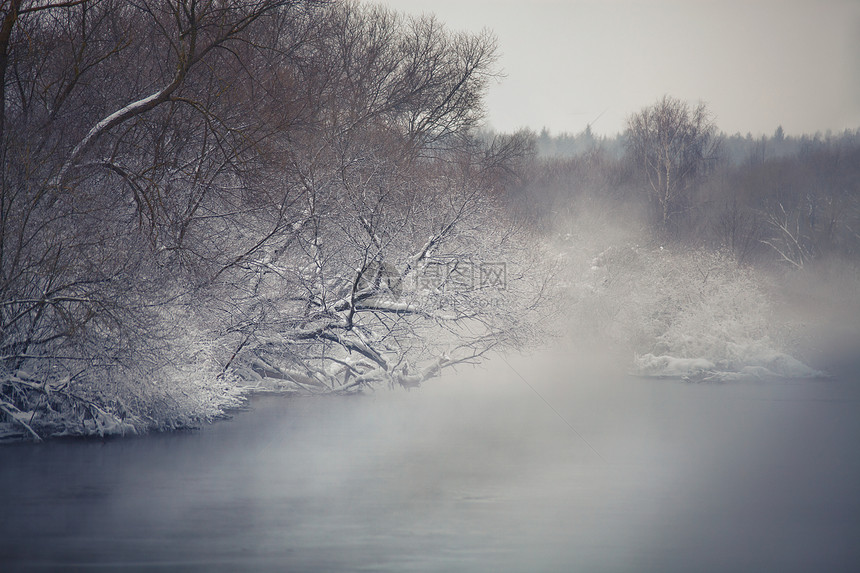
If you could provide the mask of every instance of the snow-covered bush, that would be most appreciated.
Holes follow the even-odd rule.
[[[634,355],[633,371],[643,375],[662,376],[682,376],[712,379],[771,376],[794,377],[810,377],[820,374],[783,351],[777,342],[779,321],[774,320],[772,300],[764,287],[765,281],[753,269],[740,265],[729,255],[715,250],[639,245],[627,243],[606,248],[591,259],[589,267],[579,266],[579,282],[573,281],[574,329],[586,328],[603,336],[610,344],[623,345]]]

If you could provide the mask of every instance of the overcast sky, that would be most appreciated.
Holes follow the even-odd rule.
[[[589,122],[596,133],[613,134],[623,130],[625,117],[667,94],[692,102],[705,101],[715,116],[719,128],[728,133],[770,134],[781,124],[789,135],[860,127],[860,0],[383,0],[385,4],[403,13],[434,13],[453,30],[477,31],[488,27],[498,38],[501,55],[500,65],[507,77],[491,87],[486,101],[490,126],[501,131],[548,127],[552,133],[582,131]]]

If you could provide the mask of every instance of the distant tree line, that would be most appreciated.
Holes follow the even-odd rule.
[[[738,261],[757,264],[779,263],[798,269],[817,259],[839,256],[857,260],[860,255],[860,129],[841,132],[788,137],[780,126],[771,137],[720,133],[704,105],[693,106],[668,96],[630,116],[625,132],[614,137],[597,137],[588,129],[579,134],[520,133],[520,137],[532,137],[538,155],[520,174],[519,182],[508,189],[508,204],[522,216],[535,220],[563,220],[577,209],[594,208],[611,210],[636,204],[646,215],[644,224],[655,240],[728,250]]]

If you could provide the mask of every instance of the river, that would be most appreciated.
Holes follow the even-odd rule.
[[[0,447],[0,571],[572,571],[597,572],[860,571],[860,393],[857,378],[849,373],[833,379],[704,384],[631,377],[609,360],[591,364],[566,352],[491,361],[485,368],[468,369],[430,382],[417,391],[381,390],[367,395],[317,398],[263,396],[252,399],[250,410],[197,430],[126,439],[65,441]]]

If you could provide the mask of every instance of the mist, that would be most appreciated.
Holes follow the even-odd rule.
[[[628,376],[608,352],[598,355],[565,343],[528,356],[490,359],[482,368],[468,368],[415,390],[380,391],[370,395],[322,398],[257,398],[249,410],[197,432],[108,441],[52,443],[35,450],[3,448],[0,483],[15,496],[6,500],[0,547],[7,570],[49,570],[61,566],[185,570],[333,570],[590,571],[766,571],[851,570],[858,562],[857,481],[860,465],[853,443],[858,431],[858,394],[854,380],[698,384]]]
[[[860,454],[855,444],[860,424],[860,129],[797,135],[789,118],[770,135],[728,134],[708,102],[667,94],[626,110],[624,133],[489,130],[486,97],[502,73],[500,40],[490,31],[457,33],[430,16],[411,17],[361,2],[242,0],[227,3],[86,1],[10,4],[0,21],[0,507],[0,568],[4,571],[126,569],[181,571],[853,571],[860,568]]]
[[[231,418],[195,431],[102,441],[53,442],[33,450],[24,444],[0,449],[0,491],[10,492],[0,533],[0,553],[8,570],[112,567],[177,570],[408,571],[770,571],[852,571],[858,563],[860,457],[854,443],[860,429],[857,299],[854,277],[842,267],[780,284],[743,275],[711,276],[725,288],[758,288],[762,295],[741,300],[739,312],[765,315],[769,345],[803,359],[816,374],[798,378],[777,374],[722,377],[689,371],[674,375],[637,372],[635,347],[650,330],[634,322],[650,315],[617,308],[631,293],[609,302],[593,285],[610,287],[592,259],[616,245],[628,245],[619,263],[636,265],[639,284],[617,271],[626,291],[638,290],[637,307],[648,308],[664,299],[666,292],[647,288],[653,277],[682,269],[686,254],[646,253],[632,211],[617,219],[601,206],[565,222],[583,233],[576,242],[561,239],[569,308],[559,335],[524,353],[491,356],[479,366],[463,366],[410,390],[397,387],[351,396],[307,397],[259,396]],[[645,273],[635,251],[660,268]],[[699,329],[728,333],[714,322]],[[741,339],[763,333],[731,331]],[[719,352],[719,336],[709,350]],[[715,318],[705,311],[696,320]]]

